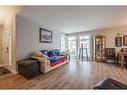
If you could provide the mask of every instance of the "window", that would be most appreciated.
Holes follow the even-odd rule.
[[[68,48],[71,56],[74,57],[76,56],[76,37],[75,36],[73,37],[68,37]]]
[[[66,36],[65,35],[61,35],[61,50],[64,50],[62,51],[66,50]]]

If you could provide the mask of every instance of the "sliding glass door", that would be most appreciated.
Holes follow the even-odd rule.
[[[76,35],[74,36],[68,36],[67,46],[70,54],[71,58],[80,58],[84,60],[89,60],[91,57],[91,39],[90,41],[91,36],[89,35]]]
[[[68,37],[68,46],[69,52],[71,57],[76,57],[76,50],[77,52],[76,47],[76,36],[72,36],[74,37]]]
[[[79,36],[79,57],[82,58],[83,57],[83,60],[89,60],[90,58],[90,35],[85,35],[83,36]],[[83,51],[82,52],[82,50],[83,50]],[[84,56],[82,56],[82,55],[83,55]]]

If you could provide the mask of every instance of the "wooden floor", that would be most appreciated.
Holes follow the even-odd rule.
[[[84,62],[76,60],[71,60],[70,63],[67,64],[62,66],[61,67],[50,72],[46,74],[40,74],[32,78],[33,79],[28,80],[23,77],[19,75],[10,74],[3,76],[0,77],[0,88],[3,89],[93,89],[94,86],[103,79],[107,77],[110,77],[118,80],[126,84],[127,84],[127,69],[125,68],[123,69],[119,67],[121,66],[117,66],[113,64],[100,63]]]

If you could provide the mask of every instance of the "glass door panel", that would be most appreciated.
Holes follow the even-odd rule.
[[[81,58],[83,54],[83,59],[85,60],[89,60],[90,58],[90,36],[89,35],[87,36],[80,36],[79,39],[79,46],[80,44],[79,49],[79,57]],[[83,49],[83,53],[82,51]]]
[[[76,55],[76,37],[68,37],[68,47],[70,54],[71,57],[75,57]]]

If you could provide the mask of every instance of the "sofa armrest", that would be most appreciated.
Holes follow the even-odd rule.
[[[50,61],[46,58],[33,56],[31,57],[37,59],[40,63],[40,71],[43,73],[47,73],[48,71],[48,66],[50,63]]]
[[[70,60],[70,55],[68,54],[66,54],[67,58],[68,63]]]
[[[49,60],[45,59],[44,60],[40,62],[40,71],[43,73],[47,73],[48,71],[49,66],[50,62]]]

